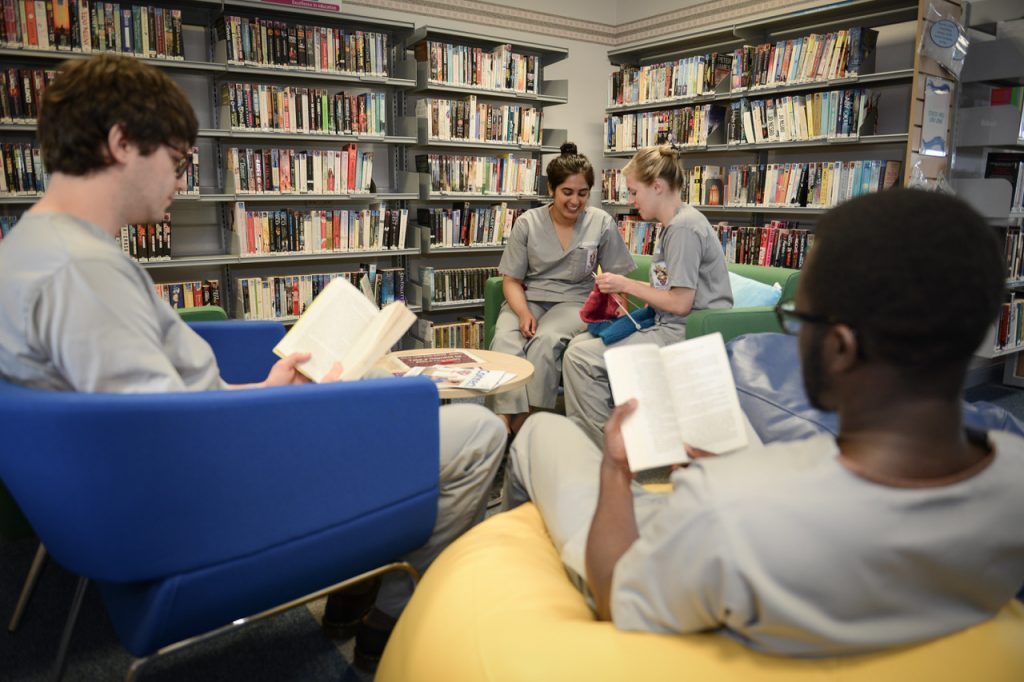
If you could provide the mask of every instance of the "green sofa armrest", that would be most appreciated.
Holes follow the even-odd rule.
[[[229,319],[223,307],[211,305],[188,308],[178,308],[177,311],[184,321],[188,322],[203,321],[221,321]]]
[[[728,270],[734,274],[766,284],[771,285],[778,283],[782,288],[781,302],[789,302],[794,299],[801,271],[794,269],[743,264],[727,264]]]
[[[495,326],[499,311],[505,299],[503,292],[503,277],[497,276],[486,279],[484,294],[484,348],[489,349],[493,339]]]

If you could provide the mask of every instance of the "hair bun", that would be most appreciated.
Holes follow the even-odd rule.
[[[578,155],[578,148],[574,143],[570,142],[564,142],[560,147],[560,152],[562,156],[574,156]]]

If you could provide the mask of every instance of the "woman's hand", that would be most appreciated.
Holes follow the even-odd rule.
[[[618,274],[605,272],[596,277],[596,281],[599,291],[606,294],[624,293],[628,293],[628,289],[632,280],[624,276]]]
[[[528,339],[535,336],[537,327],[537,320],[531,313],[527,313],[524,315],[519,315],[519,329],[524,338]]]

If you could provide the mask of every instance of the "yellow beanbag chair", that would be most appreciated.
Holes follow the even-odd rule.
[[[535,506],[528,504],[488,519],[447,548],[429,569],[397,624],[375,678],[377,682],[474,682],[594,680],[622,681],[676,679],[757,682],[967,680],[1018,682],[1024,681],[1024,605],[1014,600],[994,619],[938,640],[877,654],[827,659],[793,659],[760,654],[715,633],[683,636],[617,631],[611,623],[595,621],[579,592],[569,582]]]

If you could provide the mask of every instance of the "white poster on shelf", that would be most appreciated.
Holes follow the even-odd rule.
[[[947,156],[949,147],[948,140],[949,117],[953,100],[953,91],[954,83],[949,80],[929,75],[926,80],[923,117],[919,151],[922,155],[943,157]]]

